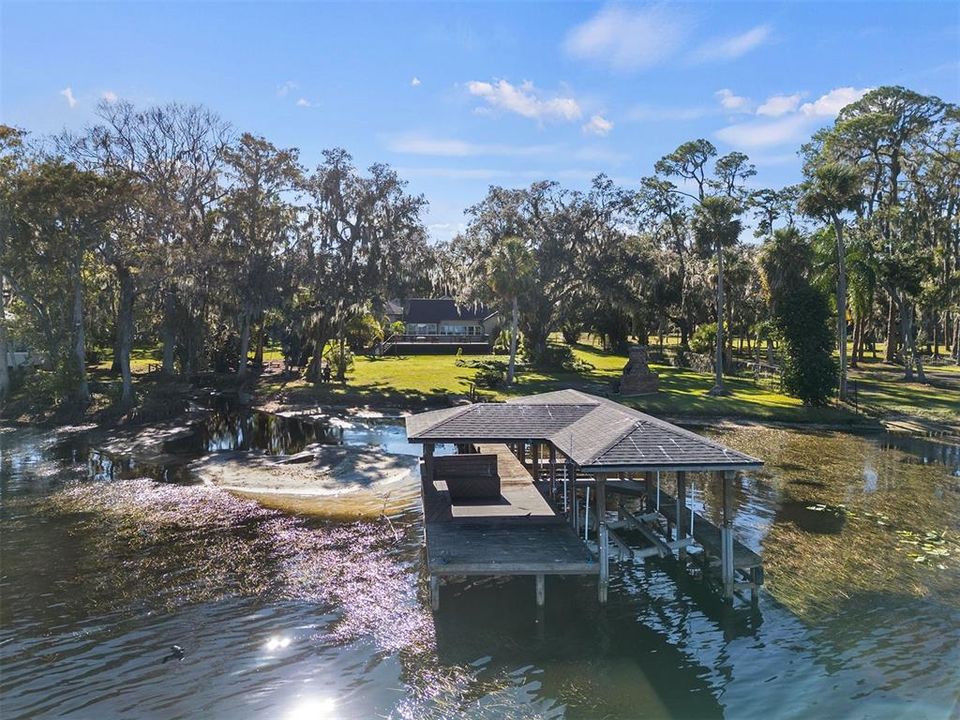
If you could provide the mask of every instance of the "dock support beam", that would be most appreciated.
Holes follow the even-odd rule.
[[[719,472],[722,480],[722,499],[721,556],[721,568],[724,598],[730,601],[733,597],[735,581],[733,549],[733,481],[736,473],[730,471]]]
[[[542,608],[545,603],[545,578],[544,574],[536,574],[536,601],[537,607]]]
[[[556,508],[557,501],[556,492],[557,469],[556,464],[556,449],[554,445],[550,443],[549,448],[549,466],[550,488],[550,497]]]
[[[435,611],[439,610],[440,600],[440,578],[436,575],[431,575],[429,580],[430,586],[431,607]]]
[[[599,474],[596,478],[596,501],[597,535],[600,568],[598,586],[598,599],[601,604],[606,604],[608,595],[609,573],[609,550],[608,531],[606,519],[606,500],[605,489],[606,477]]]
[[[433,460],[435,447],[434,443],[425,443],[423,450],[423,468],[422,479],[428,482],[432,482],[434,478],[434,465]]]
[[[686,512],[686,471],[678,471],[676,481],[677,492],[676,503],[676,538],[678,541],[687,537],[687,524],[685,520]],[[681,547],[678,551],[678,555],[681,560],[686,558],[686,552],[685,547]]]

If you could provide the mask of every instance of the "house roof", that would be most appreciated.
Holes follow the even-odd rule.
[[[481,305],[470,305],[458,306],[452,298],[415,298],[407,301],[403,319],[407,322],[416,323],[432,323],[455,320],[482,321],[492,316],[495,312]]]
[[[448,442],[452,443],[535,440],[548,442],[582,469],[589,471],[668,470],[731,470],[761,466],[761,461],[672,424],[607,399],[575,390],[569,389],[512,399],[506,403],[481,403],[417,414],[406,418],[407,439],[412,442]]]

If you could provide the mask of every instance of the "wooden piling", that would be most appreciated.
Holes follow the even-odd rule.
[[[545,603],[545,578],[544,574],[536,574],[536,603],[538,607],[543,607]]]
[[[721,555],[721,570],[724,599],[732,600],[735,582],[733,555],[733,482],[735,473],[731,471],[718,472],[722,483],[722,498]]]
[[[604,605],[607,601],[609,580],[609,560],[608,531],[606,519],[606,477],[599,474],[596,478],[596,500],[597,534],[598,551],[600,567],[598,586],[598,596],[599,602]]]
[[[686,471],[678,471],[676,474],[676,482],[677,490],[676,505],[677,509],[676,516],[676,540],[681,540],[687,536],[686,502]],[[682,560],[686,558],[686,550],[682,546],[678,551],[678,556]]]

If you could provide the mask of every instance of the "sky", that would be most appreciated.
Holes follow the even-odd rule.
[[[445,3],[20,2],[0,0],[0,121],[39,134],[82,129],[95,121],[96,103],[123,98],[141,106],[173,101],[208,105],[239,131],[262,135],[280,147],[298,147],[308,168],[320,163],[323,148],[345,147],[360,167],[386,161],[431,203],[425,219],[433,240],[447,240],[466,225],[465,209],[483,199],[490,185],[517,187],[548,178],[582,190],[601,171],[630,188],[652,172],[655,161],[688,139],[707,138],[722,152],[745,151],[758,168],[755,187],[778,187],[800,180],[799,146],[818,128],[830,124],[841,107],[875,86],[899,85],[960,103],[960,2],[564,3],[519,2]]]

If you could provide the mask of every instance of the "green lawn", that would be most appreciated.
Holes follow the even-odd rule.
[[[470,391],[475,369],[458,366],[453,355],[417,355],[413,356],[376,358],[357,357],[346,383],[314,386],[300,379],[285,382],[275,377],[264,377],[257,391],[262,398],[278,396],[284,401],[319,402],[407,407],[440,402],[447,396],[466,396]],[[669,417],[752,418],[804,422],[855,422],[857,416],[848,410],[832,408],[805,408],[798,401],[779,392],[776,381],[728,378],[729,396],[714,397],[707,394],[713,384],[713,376],[662,365],[653,365],[652,369],[660,374],[660,391],[654,395],[621,399],[626,403],[646,411]],[[581,344],[575,347],[575,356],[593,368],[582,373],[563,371],[556,372],[526,371],[519,373],[516,384],[508,389],[478,391],[485,397],[497,400],[569,387],[599,394],[608,393],[610,381],[619,376],[626,361],[625,356],[604,352],[590,345]]]

